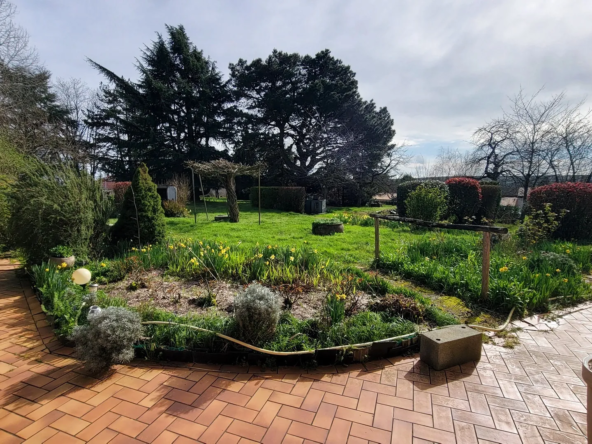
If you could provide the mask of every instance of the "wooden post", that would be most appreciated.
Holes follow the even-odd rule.
[[[481,299],[484,300],[488,298],[489,288],[490,254],[490,232],[483,232],[483,237],[482,270],[482,280]]]
[[[379,224],[379,220],[376,216],[374,219],[375,229],[375,259],[378,260],[380,259],[380,245]]]
[[[197,220],[197,213],[196,198],[195,187],[194,172],[192,169],[192,187],[193,193],[194,213],[194,224],[196,224]]]
[[[209,220],[207,208],[207,205],[205,195],[203,188],[203,182],[202,184],[201,174],[198,175],[199,178],[201,191],[201,195],[202,195],[204,200],[204,204],[206,215],[206,219]]]
[[[261,185],[260,180],[261,170],[259,170],[258,179],[258,202],[259,220],[259,226],[261,223]]]

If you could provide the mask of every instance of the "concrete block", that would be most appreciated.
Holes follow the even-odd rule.
[[[473,361],[479,361],[481,356],[482,342],[482,333],[464,325],[455,325],[420,334],[420,359],[434,369],[439,371],[457,365],[461,365]]]

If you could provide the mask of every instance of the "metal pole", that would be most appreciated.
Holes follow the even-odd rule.
[[[259,168],[258,183],[258,207],[259,215],[259,226],[261,223],[261,188],[260,179],[261,171]]]
[[[194,172],[192,169],[192,184],[193,194],[194,212],[194,224],[196,224],[197,220],[197,215],[196,196],[195,189]]]
[[[378,261],[380,258],[380,245],[379,224],[379,219],[375,217],[374,219],[375,227],[375,259]]]
[[[204,204],[206,215],[206,219],[209,220],[208,212],[207,209],[207,205],[204,191],[203,186],[202,180],[201,178],[201,174],[198,175],[201,189],[201,195],[202,195],[204,200]]]
[[[489,290],[489,279],[490,257],[490,232],[483,232],[483,237],[482,272],[482,283],[481,296],[482,300],[487,299]]]

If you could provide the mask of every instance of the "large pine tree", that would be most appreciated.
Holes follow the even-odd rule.
[[[160,33],[151,46],[145,48],[137,65],[140,75],[137,82],[124,79],[100,64],[89,62],[104,75],[110,83],[102,88],[102,105],[89,116],[89,124],[99,132],[99,142],[102,146],[102,163],[106,172],[119,179],[128,179],[139,162],[146,163],[156,181],[165,180],[175,173],[181,172],[185,161],[208,161],[224,156],[223,152],[216,150],[215,145],[228,136],[227,111],[231,97],[216,65],[192,44],[183,27],[167,26],[167,40]]]

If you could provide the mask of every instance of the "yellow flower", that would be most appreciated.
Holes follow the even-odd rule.
[[[554,270],[558,273],[562,271],[559,269]]]
[[[569,282],[568,281],[568,279],[564,278],[563,281],[565,283]]]
[[[309,242],[306,240],[303,241],[305,244]]]
[[[101,263],[100,266],[102,267],[106,267],[106,264],[105,263]]]
[[[271,255],[270,258],[272,260],[276,259],[275,258],[275,255]]]
[[[278,247],[277,243],[275,246],[274,244],[274,248],[277,248]]]
[[[172,250],[175,248],[171,245],[169,245],[169,249]]]
[[[144,253],[146,252],[146,249],[142,249],[141,252]]]
[[[182,243],[177,244],[182,248],[186,248],[186,245]]]
[[[527,257],[525,256],[522,257],[523,260],[527,260]]]
[[[58,271],[59,270],[62,268],[61,265],[59,265],[56,267]]]
[[[537,278],[541,275],[538,273],[534,276]]]
[[[49,272],[49,268],[46,268],[45,271],[48,272]]]
[[[503,273],[504,272],[510,271],[508,270],[510,269],[506,266],[502,267],[498,270]]]
[[[226,255],[223,257],[228,258],[228,254],[224,254]]]
[[[203,242],[201,241],[199,241],[199,245],[202,246],[203,244]]]
[[[132,251],[137,251],[137,248],[133,247],[132,246]]]
[[[546,273],[546,276],[548,277],[551,275],[548,273]]]
[[[295,252],[295,248],[291,248],[291,250],[290,250],[293,254]]]
[[[566,254],[570,254],[570,250],[568,250],[570,249],[566,250]]]
[[[204,254],[202,250],[200,253],[200,257],[201,255],[203,258]]]
[[[315,248],[313,251],[314,254],[317,254],[317,250]]]
[[[265,264],[268,265],[269,265],[269,261],[266,261]]]
[[[258,258],[262,258],[263,256],[263,254],[259,253],[257,256]]]
[[[270,245],[268,245],[267,248],[270,249],[273,247]]]
[[[430,260],[429,257],[425,257],[425,259],[424,257],[425,261],[429,261]]]
[[[294,261],[294,257],[291,256],[290,259],[290,261]]]
[[[62,268],[66,268],[67,266],[67,265],[64,261],[61,265]]]

